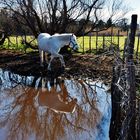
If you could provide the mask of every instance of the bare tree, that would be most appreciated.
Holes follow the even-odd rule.
[[[59,33],[66,32],[74,32],[76,35],[85,34],[91,31],[98,26],[97,22],[104,18],[108,19],[110,18],[114,20],[115,21],[127,12],[127,8],[124,7],[123,2],[122,0],[117,1],[117,0],[86,0],[13,0],[1,0],[2,2],[2,6],[7,8],[10,12],[13,19],[20,26],[26,26],[32,33],[36,38],[39,32],[47,32],[51,34],[53,34],[57,32]],[[104,16],[105,11],[108,13],[107,16]],[[80,22],[81,19],[84,19],[83,22]]]

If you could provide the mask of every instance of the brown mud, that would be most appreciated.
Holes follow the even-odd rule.
[[[25,53],[18,51],[1,49],[0,52],[0,68],[11,71],[18,74],[23,75],[30,76],[28,75],[37,76],[51,76],[55,78],[56,77],[60,76],[60,75],[68,78],[72,77],[83,78],[81,77],[87,78],[104,80],[109,81],[111,81],[112,77],[112,70],[113,62],[114,60],[112,56],[99,55],[87,54],[75,54],[67,56],[64,56],[65,64],[66,62],[66,66],[65,68],[61,68],[60,61],[57,59],[55,59],[52,63],[52,71],[48,71],[47,68],[47,64],[43,69],[40,65],[40,61],[38,52]]]

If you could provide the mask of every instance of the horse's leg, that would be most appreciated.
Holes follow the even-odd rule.
[[[65,64],[63,56],[59,54],[56,54],[56,57],[60,57],[59,58],[61,62],[61,66],[64,66],[65,68]]]
[[[43,59],[44,65],[46,62],[46,57],[45,59],[46,52],[43,52]]]
[[[39,50],[40,58],[40,65],[43,66],[44,59],[43,56],[43,51],[41,50]]]
[[[48,58],[48,53],[46,51],[44,54],[45,57],[44,58],[45,63],[47,63],[47,65],[49,61]]]
[[[62,55],[60,55],[60,59],[62,66],[64,66],[65,68],[65,64],[64,59]]]
[[[51,63],[52,61],[55,56],[51,55],[51,58],[48,64],[48,70],[51,70]]]

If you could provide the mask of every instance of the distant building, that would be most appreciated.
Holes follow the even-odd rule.
[[[100,31],[99,29],[98,34],[100,36],[106,35],[104,36],[109,36],[113,35],[114,36],[119,34],[121,36],[126,36],[127,35],[127,31],[124,31],[118,27],[114,27],[112,28],[111,26],[110,28]],[[96,28],[92,33],[92,35],[96,35]]]

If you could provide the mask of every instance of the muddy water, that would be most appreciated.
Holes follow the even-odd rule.
[[[3,140],[61,140],[109,140],[109,129],[111,113],[111,99],[110,95],[107,91],[108,87],[107,87],[100,82],[94,81],[88,79],[82,80],[84,79],[67,79],[61,78],[53,79],[45,77],[22,76],[0,69],[0,139]]]

